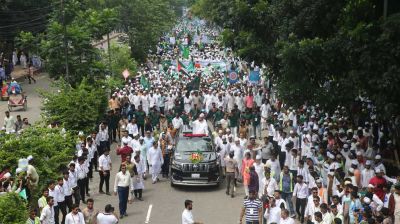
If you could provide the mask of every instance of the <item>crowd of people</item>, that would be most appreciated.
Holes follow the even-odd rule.
[[[386,122],[378,120],[373,103],[359,96],[350,109],[340,105],[333,111],[328,111],[318,105],[307,105],[295,108],[280,101],[265,73],[265,67],[247,63],[234,56],[231,50],[220,47],[216,39],[220,31],[197,19],[184,19],[166,36],[161,38],[156,52],[150,54],[146,63],[142,65],[136,77],[127,79],[126,84],[113,90],[109,102],[109,111],[95,132],[88,135],[80,133],[75,155],[62,176],[55,181],[50,181],[38,202],[39,212],[32,210],[29,223],[56,224],[89,223],[116,223],[127,214],[127,204],[135,199],[143,201],[144,180],[149,176],[153,185],[158,183],[160,176],[168,178],[168,164],[179,133],[186,128],[193,128],[192,132],[213,135],[214,144],[219,156],[221,168],[226,184],[226,194],[230,196],[245,195],[240,220],[249,224],[295,223],[295,218],[301,223],[328,224],[353,223],[400,223],[400,179],[398,174],[397,148],[393,141],[393,127],[399,123],[398,117]],[[94,201],[90,198],[89,179],[93,178],[96,170],[100,176],[99,193],[109,195],[113,193],[119,197],[119,216],[111,205],[107,205],[104,212],[99,212],[93,207]],[[187,200],[181,223],[196,223],[191,213],[191,201]],[[113,165],[110,158],[110,148],[114,141],[117,145],[116,153],[121,157],[120,163]],[[260,71],[260,80],[256,83],[249,81],[248,74],[253,70]],[[227,82],[226,73],[233,70],[238,72],[238,81]],[[118,170],[113,187],[110,191],[110,176],[113,169]],[[3,187],[11,172],[6,170],[0,176]],[[5,128],[13,128],[10,115],[6,115]],[[85,208],[79,211],[80,202],[86,204]],[[243,193],[238,191],[243,184]],[[31,181],[33,176],[27,175]]]

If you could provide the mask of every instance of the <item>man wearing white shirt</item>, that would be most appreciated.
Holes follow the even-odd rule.
[[[65,222],[65,218],[67,214],[66,208],[65,197],[64,189],[63,184],[63,178],[60,177],[57,179],[58,183],[55,187],[54,190],[56,193],[54,198],[58,205],[58,209],[60,213],[61,210],[62,216],[62,220],[61,224],[64,224]],[[55,216],[56,220],[56,224],[58,220],[58,215],[56,218]]]
[[[79,204],[80,200],[80,195],[77,183],[78,178],[77,173],[76,171],[75,173],[75,163],[70,163],[69,166],[69,179],[71,186],[71,187],[73,190],[73,195],[75,203],[75,204]]]
[[[131,139],[132,138],[138,134],[139,134],[139,130],[137,125],[136,123],[136,119],[134,118],[132,118],[130,122],[129,124],[128,122],[126,129],[128,131],[128,135]],[[122,144],[122,141],[121,142]]]
[[[103,213],[99,213],[97,216],[97,224],[117,224],[119,220],[118,219],[117,215],[115,215],[114,210],[114,206],[113,208],[111,204],[107,204],[105,207],[105,212]]]
[[[275,204],[277,203],[273,197],[270,197],[270,206],[266,211],[265,209],[264,217],[267,221],[267,224],[275,223],[279,223],[281,218],[281,208]]]
[[[99,158],[99,174],[100,178],[99,191],[100,194],[104,194],[103,187],[104,182],[106,186],[106,194],[109,195],[110,195],[109,190],[109,184],[110,176],[110,172],[112,168],[112,164],[111,159],[109,155],[109,151],[107,150],[106,150],[103,155],[102,154]]]
[[[364,168],[361,172],[361,184],[362,188],[366,188],[369,184],[369,180],[376,175],[373,169],[371,169],[371,161],[369,160],[367,160]]]
[[[300,156],[298,156],[297,151],[297,149],[292,149],[290,153],[287,154],[285,165],[288,166],[289,170],[295,178],[297,175],[297,169],[299,166],[299,164]]]
[[[281,212],[281,217],[279,222],[277,223],[282,224],[295,224],[295,220],[293,218],[289,217],[289,211],[286,209],[282,209]]]
[[[150,147],[147,153],[147,157],[150,168],[150,172],[152,175],[152,183],[154,184],[158,181],[159,181],[158,175],[160,174],[161,170],[161,166],[162,166],[164,162],[163,157],[161,150],[158,145],[158,141],[154,141],[152,147]]]
[[[204,114],[202,113],[201,112],[198,119],[192,122],[192,133],[195,134],[204,134],[208,136],[209,132],[208,131],[208,126],[207,122],[204,118]]]
[[[131,176],[129,172],[126,168],[126,164],[124,163],[122,164],[121,165],[121,171],[116,174],[114,185],[114,195],[118,194],[119,200],[119,204],[120,216],[121,220],[124,216],[128,216],[126,212],[128,200],[130,200],[130,196],[129,191],[133,191],[133,185]]]
[[[40,219],[41,223],[42,224],[55,224],[55,218],[54,203],[54,199],[52,196],[48,196],[47,199],[47,204],[43,209],[41,213]]]
[[[185,200],[185,208],[183,212],[182,213],[182,224],[201,224],[203,223],[199,222],[194,221],[192,213],[192,203],[194,203],[190,200]]]
[[[370,200],[374,203],[374,207],[376,208],[376,211],[380,212],[384,204],[380,198],[374,193],[374,185],[370,184],[367,187],[368,192],[367,195],[372,195],[372,199]]]
[[[85,222],[83,214],[80,212],[79,211],[79,206],[77,204],[73,204],[72,207],[71,212],[67,214],[65,221],[65,224],[85,224]]]
[[[85,203],[86,203],[85,199],[86,187],[86,176],[87,178],[86,170],[87,168],[85,162],[85,158],[83,157],[79,157],[78,159],[78,163],[75,168],[75,172],[77,173],[77,184],[79,188],[80,194],[80,198],[84,204]]]
[[[73,191],[72,188],[72,182],[73,181],[69,180],[69,173],[68,171],[64,171],[63,174],[63,186],[62,184],[64,191],[65,199],[65,203],[69,210],[70,213],[72,211],[72,207],[73,203],[72,196]]]
[[[304,222],[305,208],[307,204],[308,189],[308,185],[303,182],[303,176],[299,175],[298,177],[297,175],[297,182],[295,185],[293,192],[293,196],[296,197],[296,211],[301,220],[302,224]]]
[[[177,113],[175,117],[172,119],[172,123],[175,130],[176,128],[177,132],[178,134],[181,129],[182,131],[183,126],[183,122],[182,118],[181,118],[179,113]]]
[[[58,218],[54,218],[54,223],[58,224],[59,222],[59,218],[58,220],[59,214],[59,210],[56,198],[58,193],[55,189],[56,184],[54,180],[51,180],[49,183],[48,188],[49,192],[49,196],[53,197],[52,198],[52,205],[53,217],[57,217]],[[47,202],[48,204],[48,201]]]

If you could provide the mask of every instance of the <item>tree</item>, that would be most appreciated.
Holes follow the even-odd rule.
[[[113,57],[112,55],[111,62],[111,73],[115,76],[119,78],[123,77],[122,76],[122,72],[127,68],[131,75],[135,74],[137,69],[137,65],[136,61],[131,58],[130,53],[130,48],[125,44],[111,44],[111,50]],[[108,63],[107,53],[105,52],[104,52],[102,57],[104,62],[102,63]]]
[[[104,87],[102,89],[102,82],[91,84],[85,79],[75,87],[70,86],[69,84],[62,80],[56,83],[56,88],[58,88],[58,92],[41,91],[41,94],[44,100],[43,102],[42,115],[43,119],[49,123],[56,121],[60,122],[67,130],[76,131],[83,131],[86,133],[93,131],[97,126],[106,113],[107,103],[107,95]]]
[[[17,194],[13,193],[9,193],[0,197],[0,223],[5,224],[25,224],[28,217],[28,213],[26,209],[26,201],[25,201]]]

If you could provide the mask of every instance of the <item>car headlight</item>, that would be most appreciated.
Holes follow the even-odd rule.
[[[176,161],[174,159],[172,162],[172,167],[174,167],[176,169],[181,169],[182,165]]]

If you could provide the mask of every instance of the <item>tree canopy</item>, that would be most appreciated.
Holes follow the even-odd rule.
[[[394,90],[400,85],[399,70],[399,46],[400,2],[388,0],[388,12],[385,19],[383,13],[383,1],[373,0],[340,0],[336,1],[322,0],[305,0],[301,1],[291,0],[237,0],[233,1],[225,0],[218,1],[206,0],[197,0],[192,7],[192,12],[223,28],[223,43],[234,50],[238,56],[248,61],[254,61],[259,64],[265,64],[271,72],[271,76],[278,89],[279,94],[284,101],[292,105],[300,105],[305,102],[322,104],[328,108],[340,104],[348,105],[359,95],[367,96],[376,104],[383,115],[388,115],[400,112],[399,92]]]

